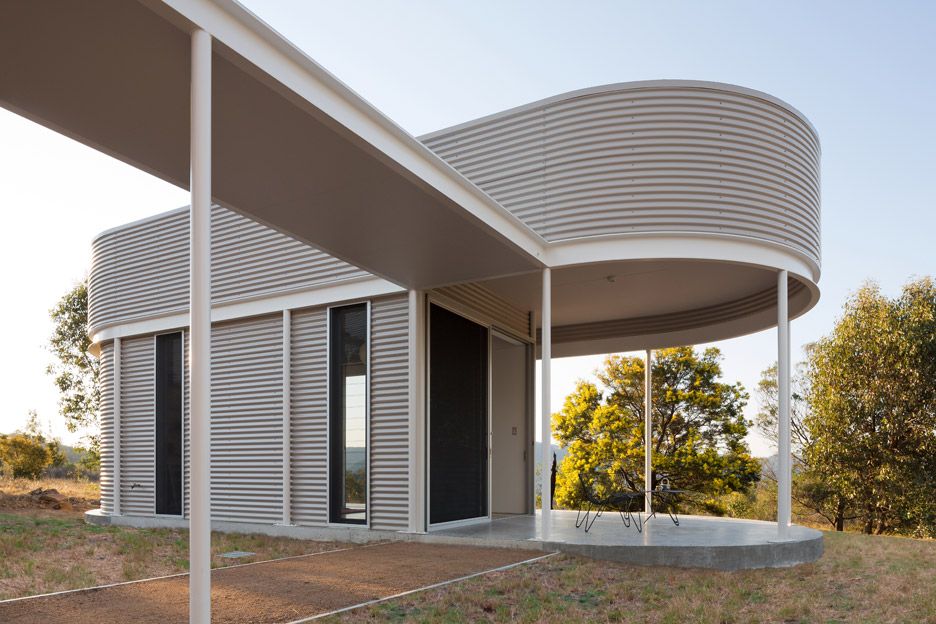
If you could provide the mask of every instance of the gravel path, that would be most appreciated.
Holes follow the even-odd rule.
[[[533,558],[543,553],[518,550],[395,542],[216,570],[212,574],[213,623],[263,623],[284,622],[325,612]],[[177,577],[29,599],[0,604],[0,621],[9,624],[41,623],[94,624],[117,622],[168,624],[187,622],[188,598],[188,575]]]

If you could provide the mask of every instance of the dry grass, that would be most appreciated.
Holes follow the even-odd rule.
[[[85,524],[81,510],[96,507],[97,485],[84,482],[61,480],[39,481],[0,479],[0,599],[31,595],[185,572],[188,568],[188,531],[172,529],[136,529],[120,527],[101,527]],[[339,547],[336,543],[324,543],[256,535],[236,535],[215,533],[212,538],[213,566],[217,567],[322,551]],[[77,503],[73,512],[39,508],[27,493],[39,487],[45,489],[54,488]],[[235,550],[254,552],[256,556],[234,561],[222,558],[219,554]]]
[[[86,524],[78,514],[53,515],[60,512],[21,512],[0,514],[0,599],[73,589],[184,572],[188,570],[188,536],[185,530],[159,529],[136,529],[120,527],[99,527]],[[306,541],[255,535],[216,534],[212,537],[213,567],[291,556],[336,548],[338,544]],[[254,552],[256,556],[234,561],[222,558],[219,554],[235,550]]]
[[[633,567],[560,555],[532,564],[345,614],[329,621],[358,622],[410,621],[431,623],[476,622],[611,622],[635,621],[664,624],[701,623],[723,624],[740,623],[936,623],[936,542],[900,538],[826,533],[826,554],[818,562],[793,568],[732,572]]]
[[[35,480],[19,478],[0,478],[0,492],[12,496],[25,495],[38,488],[47,489],[55,489],[65,496],[71,498],[85,499],[89,501],[97,501],[99,497],[99,483],[73,479],[49,479]]]

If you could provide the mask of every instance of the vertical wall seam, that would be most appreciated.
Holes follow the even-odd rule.
[[[282,457],[283,465],[283,483],[282,522],[285,526],[291,524],[291,423],[291,311],[287,309],[283,311],[282,348],[282,395],[283,425],[282,429],[283,445]]]
[[[120,469],[121,453],[120,435],[121,419],[120,399],[121,393],[121,338],[116,337],[113,344],[113,406],[112,410],[113,444],[113,464],[112,475],[113,501],[113,515],[121,515],[120,495],[121,483],[121,473]]]

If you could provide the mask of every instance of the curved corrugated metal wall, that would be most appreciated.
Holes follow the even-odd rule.
[[[155,514],[155,350],[154,337],[151,335],[123,340],[121,351],[120,420],[119,427],[121,443],[120,454],[120,508],[122,514],[129,515],[151,516]]]
[[[706,233],[742,236],[785,245],[820,263],[820,148],[816,132],[801,115],[771,97],[737,87],[707,83],[668,81],[614,85],[560,96],[424,136],[424,143],[549,241],[625,233]]]
[[[89,326],[93,333],[103,326],[174,312],[187,311],[189,280],[189,214],[187,210],[178,210],[113,230],[100,235],[92,244],[92,264],[89,276]],[[224,208],[215,207],[212,216],[212,300],[218,303],[294,290],[355,277],[366,276],[366,272],[274,230]]]
[[[99,376],[100,392],[99,418],[100,436],[100,475],[99,479],[100,493],[100,508],[106,514],[112,514],[114,510],[114,374],[114,343],[109,341],[101,344]]]

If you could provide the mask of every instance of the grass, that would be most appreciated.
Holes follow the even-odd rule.
[[[59,511],[38,508],[27,494],[38,487],[56,489],[64,495],[82,501],[75,509],[93,507],[98,495],[97,484],[65,480],[45,480],[39,481],[0,479],[0,599],[4,599],[99,585],[184,572],[188,571],[188,531],[175,529],[136,529],[124,527],[99,527],[85,523],[81,511]],[[335,548],[336,544],[254,535],[216,534],[212,536],[212,566],[216,567],[310,553]],[[232,561],[220,557],[221,553],[235,550],[254,552],[255,556]]]
[[[826,533],[826,553],[818,562],[792,568],[729,572],[636,567],[560,555],[535,563],[336,616],[329,622],[411,622],[430,623],[495,622],[613,622],[638,621],[656,624],[813,623],[911,624],[936,623],[936,542],[848,533]]]
[[[793,568],[732,572],[635,567],[560,555],[542,561],[332,617],[331,622],[418,622],[426,624],[472,622],[619,622],[637,620],[653,624],[813,623],[936,624],[936,541],[826,532],[826,553],[818,562]],[[96,499],[96,485],[77,482],[0,481],[0,519],[0,599],[59,591],[188,571],[188,536],[185,530],[99,527],[84,523],[81,513],[24,508],[25,494],[37,487],[54,488],[69,497]],[[235,549],[257,553],[256,557],[237,560],[237,564],[332,549],[337,545],[256,535],[213,534],[213,567],[232,564],[218,555]],[[14,500],[19,506],[4,509],[2,502]]]
[[[99,485],[94,482],[72,479],[49,479],[35,480],[20,478],[1,478],[0,483],[0,492],[10,496],[16,496],[28,494],[35,489],[41,488],[45,490],[50,489],[55,489],[64,496],[71,498],[77,498],[95,501],[99,498]]]
[[[0,513],[0,599],[25,596],[184,572],[188,571],[188,536],[185,530],[161,529],[137,529],[122,527],[99,527],[86,524],[77,513],[62,517],[19,512],[15,513]],[[213,567],[265,560],[320,551],[337,547],[334,543],[324,543],[256,535],[238,535],[214,533],[212,539]],[[219,554],[233,550],[253,551],[257,556],[232,561],[222,558]]]

